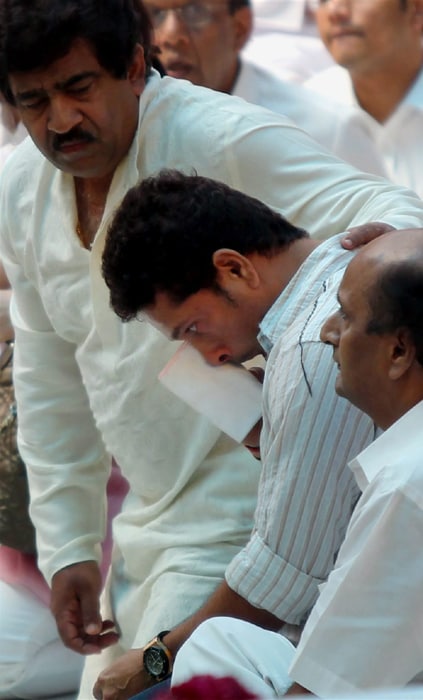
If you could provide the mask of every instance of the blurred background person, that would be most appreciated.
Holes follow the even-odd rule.
[[[386,176],[395,183],[408,186],[423,197],[423,171],[421,165],[423,157],[423,144],[421,136],[423,129],[423,56],[422,41],[423,17],[423,0],[316,0],[316,17],[322,40],[338,65],[331,67],[308,80],[306,85],[326,97],[340,101],[345,105],[359,107],[361,124],[367,131],[382,160]]]
[[[267,68],[283,79],[296,82],[302,82],[316,73],[330,66],[333,62],[330,54],[320,41],[310,0],[251,0],[254,13],[254,27],[252,35],[244,51],[245,55],[256,63]]]
[[[159,58],[167,75],[180,79],[186,79],[198,85],[234,95],[288,117],[307,132],[316,140],[338,156],[367,172],[382,174],[383,167],[368,135],[356,118],[355,109],[339,111],[339,105],[335,101],[315,95],[301,86],[281,80],[272,73],[242,56],[242,50],[251,34],[254,21],[253,11],[249,0],[229,0],[223,4],[221,0],[145,0],[145,5],[151,18],[154,30],[154,41],[159,50]]]

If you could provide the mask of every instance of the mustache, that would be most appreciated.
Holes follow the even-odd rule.
[[[60,150],[64,145],[68,145],[73,142],[84,143],[91,143],[95,141],[94,136],[79,127],[76,127],[64,134],[54,134],[52,142],[52,147],[56,150]]]

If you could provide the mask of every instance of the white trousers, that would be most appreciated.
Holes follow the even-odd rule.
[[[60,695],[76,691],[79,684],[84,658],[66,648],[59,638],[54,618],[48,607],[23,587],[11,586],[0,580],[0,699],[18,698],[34,700],[45,696]]]
[[[218,677],[230,676],[234,678],[252,693],[263,698],[270,698],[283,696],[292,683],[287,672],[295,652],[295,648],[288,639],[280,634],[271,632],[241,620],[224,617],[218,617],[207,620],[198,627],[177,654],[172,677],[172,686],[186,681],[195,675],[212,675]]]

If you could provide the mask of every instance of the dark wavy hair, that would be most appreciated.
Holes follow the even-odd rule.
[[[116,78],[124,78],[133,58],[135,46],[138,42],[143,46],[148,76],[151,65],[151,26],[149,18],[141,0],[0,0],[0,90],[9,102],[14,105],[14,101],[9,82],[9,75],[14,72],[25,72],[37,69],[44,69],[56,60],[65,56],[76,39],[84,39],[91,45],[101,66]]]
[[[402,260],[392,263],[380,272],[370,292],[368,301],[371,313],[371,317],[367,326],[367,332],[380,335],[393,332],[399,328],[403,327],[409,330],[416,349],[416,356],[419,364],[423,366],[423,251],[418,260]]]
[[[196,175],[185,175],[176,171],[164,171],[158,175],[145,180],[128,191],[116,213],[108,231],[103,257],[103,274],[110,291],[111,306],[123,320],[132,320],[140,310],[154,303],[158,291],[166,292],[173,301],[179,302],[203,288],[217,289],[216,274],[212,259],[213,253],[220,248],[231,248],[243,254],[256,252],[270,257],[296,240],[309,236],[305,231],[296,227],[261,202],[222,183]]]
[[[250,7],[251,3],[250,4],[250,0],[229,0],[228,7],[231,14],[242,7]]]

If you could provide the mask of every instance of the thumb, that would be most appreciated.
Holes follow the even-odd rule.
[[[82,622],[85,633],[89,635],[96,635],[101,633],[102,629],[102,620],[99,608],[99,595],[95,589],[91,587],[85,590],[81,595],[80,600]]]

